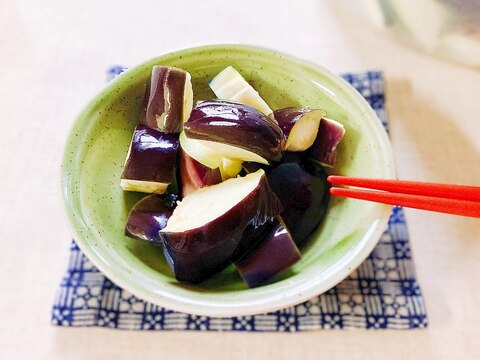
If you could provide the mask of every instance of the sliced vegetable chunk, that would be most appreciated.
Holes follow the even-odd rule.
[[[311,159],[324,166],[330,167],[334,167],[336,162],[337,152],[336,150],[338,145],[344,137],[345,129],[342,124],[334,120],[323,118],[320,124],[317,136],[314,143],[309,151]]]
[[[300,252],[285,225],[279,219],[275,219],[272,223],[268,225],[269,228],[262,240],[241,259],[235,263],[236,269],[249,287],[254,287],[262,285],[272,280],[272,278],[284,271],[301,259]]]
[[[177,152],[179,144],[178,134],[166,134],[142,125],[138,125],[135,129],[127,156],[120,184],[123,190],[162,194],[166,191],[173,178]]]
[[[240,162],[247,161],[255,162],[267,165],[270,164],[268,160],[253,152],[239,147],[220,142],[214,141],[195,139],[198,144],[200,144],[214,152],[215,154],[220,155],[220,159],[225,158],[238,161]]]
[[[264,171],[260,170],[244,177],[233,178],[219,184],[205,187],[189,194],[178,204],[164,229],[160,230],[159,234],[163,241],[164,249],[171,268],[177,280],[192,283],[199,283],[226,267],[241,242],[245,229],[250,226],[259,227],[271,220],[283,210],[279,200],[270,189]]]
[[[286,138],[286,144],[285,149],[289,151],[300,152],[305,150],[312,146],[316,138],[321,120],[326,114],[325,110],[317,109],[288,107],[274,111],[274,116]]]
[[[265,101],[261,97],[257,91],[250,85],[236,69],[231,66],[230,65],[218,74],[210,81],[209,85],[215,94],[219,99],[232,100],[254,107],[266,115],[269,115],[273,112]]]
[[[200,141],[196,139],[192,139],[187,137],[184,130],[179,137],[180,145],[183,151],[187,153],[191,157],[202,164],[212,169],[222,167],[222,158],[213,150],[208,146],[205,145]]]
[[[164,66],[154,66],[152,70],[151,81],[146,93],[146,107],[144,116],[141,116],[141,122],[150,127],[165,133],[177,133],[181,131],[183,124],[188,118],[193,106],[193,93],[190,74],[184,70],[179,68]]]
[[[163,196],[153,195],[146,196],[136,203],[129,213],[125,230],[125,235],[134,238],[160,244],[161,242],[159,235],[159,231],[165,227],[176,206],[177,196],[170,194],[168,194]]]
[[[232,159],[228,157],[220,156],[219,153],[236,156],[240,151],[241,155],[240,158],[244,157],[253,156],[257,159],[264,160],[252,153],[247,153],[245,150],[228,146],[227,150],[225,150],[225,146],[220,146],[220,152],[217,148],[216,143],[210,145],[210,142],[196,139],[189,139],[183,131],[180,135],[180,145],[183,151],[199,163],[211,169],[219,169],[220,171],[222,180],[237,176],[241,170],[241,167],[243,160],[236,158]]]
[[[272,170],[268,177],[269,183],[272,189],[280,200],[285,210],[280,214],[296,243],[299,247],[316,228],[320,222],[326,210],[329,198],[328,193],[328,187],[325,173],[317,172],[317,177],[305,171],[298,163],[283,163]]]
[[[284,147],[284,137],[282,131],[276,122],[254,108],[243,104],[228,101],[218,100],[216,101],[205,101],[200,103],[192,110],[190,118],[184,126],[184,130],[187,137],[217,143],[215,151],[221,156],[239,160],[264,162],[275,161],[281,158],[281,152]],[[222,150],[222,145],[238,148],[257,155],[261,159],[253,160],[252,155],[248,158],[238,158],[228,150]]]

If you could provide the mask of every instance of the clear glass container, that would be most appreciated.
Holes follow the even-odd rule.
[[[356,11],[361,16],[378,28],[389,33],[396,38],[413,46],[428,52],[436,56],[480,69],[480,0],[359,0],[355,1],[349,0],[343,0],[341,5]]]

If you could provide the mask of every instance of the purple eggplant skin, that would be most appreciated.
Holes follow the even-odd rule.
[[[178,197],[172,194],[168,194],[163,196],[153,195],[148,195],[135,204],[128,215],[127,222],[125,229],[125,235],[137,239],[151,242],[152,243],[161,244],[161,240],[158,234],[160,230],[166,226],[168,220],[172,214],[175,207]]]
[[[311,110],[307,108],[286,107],[288,108],[277,109],[273,112],[275,120],[277,121],[284,134],[285,138],[287,138],[296,122],[301,119],[303,115]]]
[[[234,263],[245,256],[254,247],[263,239],[270,230],[274,220],[268,221],[261,225],[250,224],[246,227],[243,233],[242,238],[234,252],[230,258],[230,262]]]
[[[275,166],[278,166],[282,164],[289,163],[296,163],[303,167],[304,163],[308,160],[305,154],[305,152],[296,152],[285,151],[283,154],[281,161],[275,164]]]
[[[168,184],[171,183],[173,177],[179,143],[178,134],[165,134],[141,124],[135,128],[129,153],[121,179],[155,182]]]
[[[225,213],[200,227],[181,232],[159,232],[166,258],[177,280],[185,283],[197,284],[209,278],[229,265],[232,257],[241,244],[246,229],[259,227],[272,220],[283,210],[281,203],[271,190],[264,174],[256,188]]]
[[[153,66],[150,83],[147,86],[144,101],[144,108],[141,113],[140,119],[141,123],[159,131],[166,133],[180,133],[183,123],[183,107],[185,86],[188,74],[184,71],[180,69],[163,66]],[[159,124],[157,120],[162,114],[166,117],[163,123]]]
[[[309,236],[316,228],[325,214],[329,199],[329,188],[326,178],[326,174],[321,172],[321,167],[317,168],[312,164],[306,164],[310,172],[305,169],[298,163],[293,162],[279,165],[269,174],[268,179],[271,188],[279,198],[285,210],[280,214],[292,236],[297,246],[301,246]]]
[[[254,162],[243,162],[242,165],[243,170],[246,174],[253,173],[259,170],[260,169],[262,169],[268,174],[271,169],[271,167],[270,166]]]
[[[212,100],[199,103],[192,111],[189,119],[184,125],[185,134],[190,138],[220,142],[241,148],[257,154],[268,161],[278,161],[281,157],[281,153],[285,145],[285,139],[282,131],[276,122],[258,110],[247,105],[229,101],[219,100]]]
[[[233,238],[229,238],[224,241],[221,247],[213,247],[210,251],[202,252],[197,252],[190,254],[178,251],[167,241],[162,241],[165,258],[176,279],[180,282],[192,284],[198,284],[208,279],[212,276],[226,268],[231,263],[225,256],[225,252],[233,252],[237,241]]]
[[[277,218],[273,222],[268,225],[268,230],[261,241],[242,258],[235,263],[236,268],[240,275],[250,288],[266,284],[271,281],[274,277],[287,269],[301,259],[301,255],[299,250],[292,238],[289,232],[281,223]]]
[[[337,153],[336,148],[343,138],[346,130],[336,122],[326,119],[321,120],[316,138],[313,144],[308,150],[310,159],[317,162],[322,165],[330,167],[334,167],[336,163]]]

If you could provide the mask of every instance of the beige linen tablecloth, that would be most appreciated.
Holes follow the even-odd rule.
[[[63,217],[59,186],[59,165],[64,142],[71,124],[83,105],[104,86],[103,70],[115,63],[133,65],[170,50],[209,43],[240,42],[271,47],[318,63],[337,73],[370,69],[382,69],[386,77],[391,136],[399,178],[480,185],[480,72],[439,61],[408,49],[375,31],[350,14],[341,12],[329,2],[312,0],[296,1],[140,1],[69,2],[61,1],[39,2],[19,0],[0,2],[0,122],[2,133],[0,144],[0,216],[1,222],[0,279],[0,359],[163,358],[229,359],[334,358],[406,359],[414,357],[424,359],[471,359],[479,355],[480,311],[477,303],[480,296],[480,220],[406,210],[416,267],[429,315],[429,329],[420,331],[323,331],[294,334],[208,333],[151,333],[82,329],[61,329],[50,326],[50,310],[56,288],[66,266],[70,234]]]

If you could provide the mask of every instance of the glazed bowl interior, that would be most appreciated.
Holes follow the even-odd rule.
[[[176,281],[164,259],[162,249],[124,236],[124,228],[129,209],[144,195],[120,190],[119,181],[132,133],[137,122],[144,93],[153,65],[159,64],[179,67],[191,72],[195,100],[213,99],[214,95],[208,87],[208,81],[226,66],[233,65],[254,87],[273,109],[291,106],[322,108],[327,110],[328,116],[343,123],[346,129],[346,135],[338,150],[337,166],[330,171],[337,174],[386,178],[394,178],[391,149],[386,135],[376,115],[360,95],[343,80],[320,67],[268,49],[237,45],[213,45],[184,50],[164,55],[130,69],[111,82],[82,112],[74,124],[66,145],[62,169],[62,187],[67,216],[77,243],[95,265],[115,283],[143,299],[171,309],[195,314],[217,316],[233,316],[268,312],[298,303],[327,290],[343,279],[366,258],[377,242],[386,225],[391,210],[388,206],[348,199],[332,198],[325,218],[302,249],[302,260],[271,284],[248,290],[232,266],[209,280],[197,286],[181,284]]]

